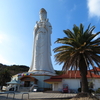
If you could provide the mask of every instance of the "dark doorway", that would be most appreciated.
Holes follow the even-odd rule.
[[[24,81],[24,87],[30,87],[30,81]]]

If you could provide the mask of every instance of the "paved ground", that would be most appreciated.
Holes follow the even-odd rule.
[[[57,100],[62,100],[63,98],[63,100],[67,98],[70,98],[76,95],[77,94],[60,93],[50,93],[36,92],[29,92],[29,96],[28,93],[27,91],[24,95],[21,91],[21,93],[16,92],[14,95],[14,93],[4,94],[0,93],[0,100],[14,100],[12,99],[17,100],[23,100],[21,99],[26,100],[28,100],[28,95],[29,97],[29,100],[42,100],[40,99],[45,100],[52,100],[50,99],[54,100],[56,99]]]
[[[10,93],[0,92],[0,100],[68,100],[76,95],[77,94],[65,93],[52,93],[38,92],[18,92],[12,93],[14,92]],[[95,95],[100,99],[100,94]]]

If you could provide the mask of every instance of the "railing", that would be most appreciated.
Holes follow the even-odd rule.
[[[23,100],[23,95],[27,94],[28,96],[28,100],[29,98],[29,93],[25,92],[23,93],[22,94],[22,98]]]
[[[10,92],[0,92],[0,94],[7,94],[6,100],[7,99],[9,98],[9,94],[13,94],[12,100],[13,99],[15,99],[15,95],[18,94],[22,94],[22,98],[21,99],[23,100],[24,95],[27,94],[29,100],[29,94],[30,93],[26,92],[17,93],[13,91],[8,91]]]
[[[15,92],[7,92],[7,100],[9,96],[9,94],[13,94],[13,100],[15,96]]]

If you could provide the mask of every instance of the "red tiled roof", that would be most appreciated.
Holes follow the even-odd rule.
[[[75,71],[69,71],[65,74],[64,74],[57,76],[53,76],[49,79],[43,81],[48,82],[61,82],[63,78],[64,79],[72,79],[75,78],[73,79],[77,78],[81,78],[80,73],[80,71],[76,71],[76,74]],[[86,73],[88,73],[87,76],[87,78],[91,78],[92,75],[92,78],[100,78],[100,75],[98,75],[91,73],[91,75],[89,71]],[[90,71],[92,71],[91,69]],[[98,68],[97,67],[97,69],[98,69]]]
[[[75,74],[75,71],[67,71],[69,72],[65,74],[61,74],[63,75],[58,77],[63,78],[81,78],[79,70],[78,72],[77,70]],[[91,78],[91,76],[94,78],[100,78],[100,75],[98,75],[91,73],[91,75],[89,71],[86,73],[88,73],[87,76],[87,78]]]
[[[53,79],[52,78],[44,80],[44,82],[61,82],[63,80],[61,79]]]
[[[96,67],[93,67],[95,68],[90,71],[100,71],[100,68]]]

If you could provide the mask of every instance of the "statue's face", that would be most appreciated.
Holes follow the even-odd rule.
[[[43,14],[40,14],[40,20],[46,20],[47,17],[45,13],[41,13]]]

